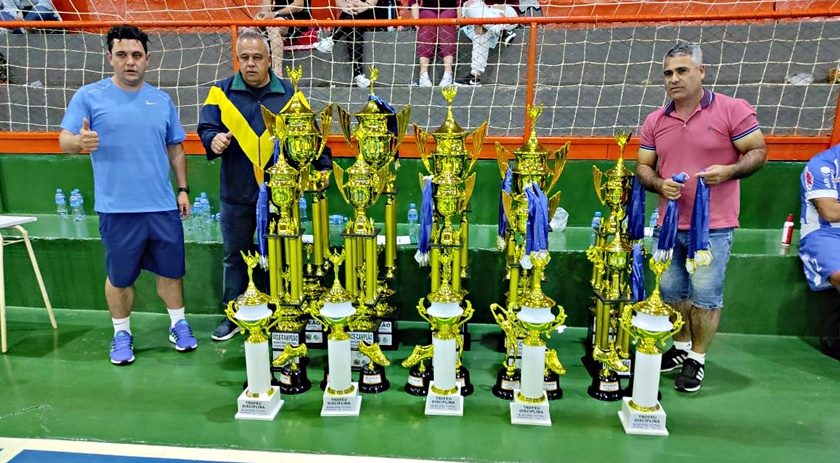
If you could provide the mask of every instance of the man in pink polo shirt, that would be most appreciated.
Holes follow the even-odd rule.
[[[718,327],[723,300],[724,278],[735,227],[739,227],[740,195],[740,179],[750,176],[766,163],[766,146],[756,118],[756,112],[746,101],[713,92],[702,87],[705,70],[699,45],[688,42],[679,42],[664,55],[664,80],[667,93],[673,100],[647,116],[641,130],[636,177],[647,190],[660,194],[659,210],[664,211],[668,200],[675,199],[679,204],[678,231],[671,266],[662,276],[661,291],[663,300],[681,312],[685,325],[674,337],[674,346],[663,355],[661,368],[664,372],[682,369],[675,380],[675,389],[684,392],[694,392],[700,389],[704,375],[705,355]],[[685,267],[692,210],[699,177],[704,178],[710,189],[710,248],[713,258],[709,266],[700,266],[690,275]],[[684,185],[674,181],[670,177],[681,172],[689,174]],[[654,239],[659,239],[657,226]]]

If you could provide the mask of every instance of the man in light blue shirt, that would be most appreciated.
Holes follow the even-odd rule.
[[[186,136],[171,98],[164,92],[146,83],[143,78],[149,59],[146,34],[134,26],[115,26],[107,34],[108,59],[114,70],[113,76],[80,88],[72,98],[62,122],[59,142],[63,151],[72,154],[88,151],[93,165],[95,209],[99,217],[99,229],[105,251],[107,275],[105,292],[115,332],[110,354],[111,363],[126,366],[134,361],[133,342],[129,320],[134,299],[133,284],[143,268],[157,274],[157,292],[167,306],[170,317],[169,339],[181,353],[197,348],[197,342],[184,316],[182,279],[185,273],[184,240],[181,218],[189,215],[189,190],[186,180],[186,162],[182,143]],[[174,172],[178,187],[177,199],[170,181],[170,169]]]

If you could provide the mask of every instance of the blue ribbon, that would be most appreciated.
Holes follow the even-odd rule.
[[[434,185],[431,178],[427,178],[422,193],[418,242],[418,249],[415,255],[415,259],[421,267],[428,264],[430,247],[432,225],[433,219],[433,193]]]
[[[630,200],[627,205],[626,214],[628,218],[627,225],[627,232],[629,240],[640,240],[644,238],[645,218],[645,189],[637,178],[634,182]]]
[[[662,224],[656,250],[654,254],[654,259],[660,262],[671,259],[678,229],[678,219],[679,213],[677,200],[669,200],[667,204],[665,215]],[[673,180],[679,183],[685,183],[688,174],[683,173],[672,175]]]
[[[692,217],[690,229],[690,241],[687,256],[687,266],[691,274],[696,265],[708,265],[711,261],[711,255],[709,251],[710,200],[710,191],[703,177],[698,178],[698,179],[696,194],[692,212]]]
[[[257,231],[258,248],[260,255],[260,261],[262,266],[266,268],[268,259],[267,244],[268,220],[269,216],[268,203],[268,190],[267,185],[264,181],[259,188],[258,200],[256,205]]]
[[[525,247],[525,254],[529,255],[533,252],[538,252],[547,250],[548,246],[549,223],[548,212],[548,201],[546,196],[536,183],[531,183],[525,190],[525,195],[528,202],[528,220],[526,232]]]
[[[630,280],[631,298],[632,302],[638,302],[644,300],[646,297],[645,284],[645,273],[644,264],[645,256],[643,246],[641,243],[635,243],[633,246],[632,262]]]
[[[374,101],[380,111],[388,113],[387,122],[388,131],[397,136],[398,134],[398,124],[396,116],[396,110],[392,106],[379,96],[372,94],[369,96],[369,100]],[[395,158],[399,158],[399,152],[395,153]]]
[[[503,204],[503,196],[500,192],[505,192],[510,194],[512,181],[512,171],[510,167],[508,167],[504,178],[501,183],[500,190],[499,201],[498,224],[498,237],[504,239],[505,234],[509,227],[508,221]]]
[[[274,149],[272,165],[276,165],[279,160],[280,152],[280,140],[277,138],[275,138],[274,143]]]

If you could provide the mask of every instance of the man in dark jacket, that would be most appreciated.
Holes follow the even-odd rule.
[[[255,30],[247,29],[240,33],[235,53],[241,70],[232,77],[218,82],[212,87],[201,111],[197,130],[209,160],[222,157],[220,176],[221,228],[223,243],[223,307],[245,291],[247,284],[246,266],[240,254],[252,248],[256,229],[256,208],[259,186],[264,180],[263,175],[254,165],[272,157],[274,144],[266,130],[260,106],[264,106],[277,114],[295,93],[290,83],[277,77],[271,70],[271,55],[264,37]],[[225,318],[212,334],[211,339],[218,341],[230,339],[240,331],[238,327]],[[331,150],[326,146],[321,157],[312,163],[317,170],[332,170]]]

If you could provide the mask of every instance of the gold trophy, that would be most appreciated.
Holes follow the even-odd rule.
[[[355,115],[358,125],[352,126],[350,113],[337,106],[339,122],[346,141],[356,154],[356,162],[346,171],[347,182],[344,177],[345,172],[339,165],[334,165],[336,182],[343,199],[355,209],[354,218],[343,234],[347,253],[346,289],[354,294],[358,294],[363,301],[364,307],[359,308],[360,316],[350,329],[370,343],[374,343],[374,336],[384,348],[397,349],[396,320],[392,318],[383,323],[381,318],[392,314],[395,309],[387,300],[394,292],[389,286],[396,273],[396,188],[394,184],[399,163],[395,159],[407,127],[410,110],[410,105],[395,113],[373,93],[373,83],[378,79],[378,69],[371,67],[371,92],[366,106]],[[381,230],[374,227],[374,220],[367,215],[367,209],[377,202],[379,196],[384,194],[386,198],[384,223],[385,229],[384,275],[379,278],[379,269],[377,240]],[[358,361],[361,357],[357,355],[354,359],[354,367],[361,367]],[[395,127],[388,126],[395,121]]]
[[[318,339],[310,332],[320,333],[322,327],[303,318],[306,311],[303,307],[305,300],[317,298],[321,291],[321,280],[330,266],[323,256],[329,245],[328,215],[326,193],[329,171],[312,171],[310,164],[323,153],[332,123],[332,105],[328,105],[319,115],[312,111],[298,84],[303,72],[301,66],[296,69],[287,67],[286,71],[294,87],[294,95],[276,116],[264,106],[262,112],[267,130],[278,143],[279,150],[275,164],[267,170],[272,202],[278,217],[269,224],[268,253],[271,297],[279,312],[281,320],[272,336],[275,350],[280,350],[287,344],[297,345],[302,342],[301,333],[303,326],[307,327],[308,337],[314,341]],[[313,227],[310,248],[305,260],[303,250],[304,234],[298,204],[305,192],[311,194]],[[317,117],[320,128],[315,123]]]
[[[632,398],[625,397],[618,415],[626,433],[664,436],[669,434],[666,428],[666,414],[657,400],[659,385],[662,350],[655,344],[659,342],[664,346],[665,340],[679,331],[684,323],[679,312],[675,311],[661,300],[659,289],[661,276],[671,263],[670,259],[658,261],[651,256],[650,267],[655,276],[655,288],[647,299],[625,307],[620,319],[621,326],[629,332],[637,345],[634,365]]]
[[[354,296],[341,286],[338,270],[340,265],[345,259],[345,250],[338,254],[328,253],[327,257],[332,264],[335,274],[333,285],[318,301],[310,305],[310,314],[330,331],[328,338],[328,367],[321,416],[359,416],[362,397],[358,395],[360,384],[352,381],[351,350],[351,337],[345,330],[357,315]],[[370,364],[377,360],[380,365],[387,362],[376,344],[365,346],[364,352],[370,356]],[[381,379],[386,382],[383,369]]]
[[[253,282],[252,272],[260,259],[259,255],[241,253],[248,267],[248,277],[249,281],[246,291],[235,300],[230,301],[225,312],[228,318],[248,334],[244,344],[246,365],[247,387],[237,400],[238,408],[235,419],[273,420],[282,407],[284,402],[281,398],[279,386],[273,385],[270,366],[269,339],[267,333],[271,323],[272,312],[268,307],[269,297],[257,290]]]
[[[604,173],[593,165],[593,173],[595,188],[599,201],[610,208],[609,216],[602,220],[596,233],[595,243],[585,252],[593,266],[591,284],[595,294],[591,330],[591,352],[582,359],[594,381],[587,391],[593,398],[606,401],[617,401],[623,396],[619,375],[629,375],[631,360],[629,332],[617,322],[625,305],[630,302],[628,280],[632,259],[632,248],[623,224],[634,178],[634,174],[625,167],[623,157],[624,151],[631,134],[620,131],[615,137],[620,149],[620,156],[615,166]],[[603,176],[607,180],[602,183]]]
[[[511,161],[511,154],[500,143],[496,143],[497,161],[502,179],[506,177],[509,169],[511,174],[511,193],[502,192],[502,204],[509,226],[499,238],[499,248],[504,251],[506,276],[508,287],[506,307],[494,311],[494,317],[505,333],[505,360],[497,375],[497,381],[492,390],[497,397],[507,400],[514,399],[514,390],[520,388],[520,373],[518,367],[520,346],[526,333],[515,328],[516,324],[505,314],[515,314],[520,305],[520,294],[527,293],[530,287],[531,270],[522,265],[522,259],[525,255],[524,245],[529,213],[529,206],[526,196],[526,189],[537,184],[548,198],[548,217],[552,217],[560,202],[560,192],[552,193],[566,164],[570,142],[552,153],[542,146],[536,136],[536,122],[543,109],[542,105],[538,107],[529,104],[527,111],[532,121],[530,137],[524,145],[514,151],[515,161]],[[546,384],[556,385],[548,393],[548,399],[557,399],[563,396],[556,375],[552,372],[545,377]]]
[[[504,319],[507,338],[525,332],[521,347],[516,348],[521,351],[521,375],[520,386],[513,389],[513,401],[510,405],[511,423],[519,424],[551,426],[549,411],[548,396],[545,389],[545,369],[550,368],[555,374],[566,374],[566,369],[558,362],[555,350],[546,350],[546,344],[541,335],[550,337],[550,333],[562,325],[567,317],[561,306],[556,317],[552,312],[555,302],[542,292],[541,284],[545,268],[550,260],[547,250],[531,253],[530,260],[533,265],[530,281],[530,287],[525,290],[517,311],[509,307],[505,308],[497,304],[492,304],[491,309],[497,321]]]

